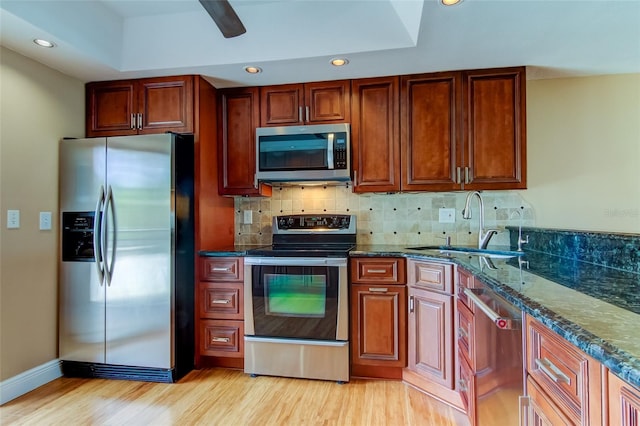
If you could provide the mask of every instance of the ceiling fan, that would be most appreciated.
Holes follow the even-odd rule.
[[[238,36],[245,33],[246,29],[230,4],[228,0],[199,0],[200,3],[213,19],[225,38],[230,38]]]

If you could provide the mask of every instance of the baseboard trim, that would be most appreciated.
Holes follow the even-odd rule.
[[[56,359],[33,368],[1,382],[0,383],[0,406],[37,388],[62,376],[61,361]]]

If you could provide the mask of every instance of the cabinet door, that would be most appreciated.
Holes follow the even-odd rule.
[[[401,139],[402,189],[406,191],[421,190],[433,190],[444,191],[461,189],[457,177],[457,166],[462,156],[458,150],[461,124],[461,95],[462,85],[461,74],[456,72],[431,74],[402,76],[401,81]]]
[[[123,81],[95,82],[86,84],[86,137],[123,136],[137,134],[137,99],[135,95],[135,80],[125,80]]]
[[[609,425],[636,426],[640,423],[640,390],[630,385],[611,373],[609,371],[608,376],[609,383],[608,388],[609,412]]]
[[[179,76],[138,80],[137,85],[138,111],[141,115],[138,124],[140,134],[150,134],[170,132],[187,133],[193,132],[194,101],[193,92],[193,76]]]
[[[504,69],[465,71],[464,91],[465,131],[464,137],[465,165],[468,171],[463,189],[526,189],[526,144],[525,73],[524,68]]]
[[[352,342],[352,363],[360,365],[374,365],[392,367],[406,367],[406,286],[391,286],[360,284],[352,284],[351,288]]]
[[[354,192],[358,193],[373,192],[396,192],[400,190],[399,90],[399,77],[394,77],[352,80],[352,95],[351,100],[352,118],[351,129],[352,159],[354,178]]]
[[[408,367],[428,379],[449,389],[454,389],[454,363],[453,340],[453,296],[446,295],[413,287],[409,287],[408,353],[412,356],[408,359]]]
[[[304,107],[304,92],[302,84],[291,84],[289,85],[268,86],[260,88],[260,125],[264,127],[271,126],[294,125],[302,125],[304,121],[305,108]]]
[[[349,123],[351,118],[350,109],[350,82],[347,80],[310,83],[304,84],[305,100],[308,111],[305,111],[305,123],[314,124]]]
[[[218,139],[219,147],[218,165],[219,179],[219,194],[224,195],[262,195],[254,182],[256,169],[256,155],[255,132],[259,119],[258,88],[226,89],[218,92],[219,135]]]

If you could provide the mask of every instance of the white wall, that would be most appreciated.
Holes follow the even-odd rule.
[[[64,136],[84,137],[84,83],[60,73],[2,47],[0,53],[0,207],[2,222],[0,228],[0,381],[57,358],[57,319],[58,187],[58,140]],[[17,229],[6,229],[6,209],[19,209],[21,214],[21,227]],[[52,211],[53,230],[40,232],[38,225],[40,211]]]
[[[623,75],[531,81],[527,82],[528,135],[528,175],[529,189],[521,195],[535,208],[537,227],[640,233],[640,74]]]

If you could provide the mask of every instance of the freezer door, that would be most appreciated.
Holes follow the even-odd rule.
[[[60,223],[62,227],[63,236],[60,240],[59,281],[59,349],[61,360],[101,363],[105,361],[105,288],[97,270],[99,266],[94,259],[93,235],[95,219],[95,212],[101,192],[105,184],[106,139],[90,139],[62,140],[59,147],[59,183]]]
[[[104,259],[107,265],[106,306],[106,363],[145,367],[173,368],[173,322],[172,318],[173,290],[172,240],[174,216],[172,194],[172,134],[109,138],[107,144],[107,191],[106,224],[107,245]]]

